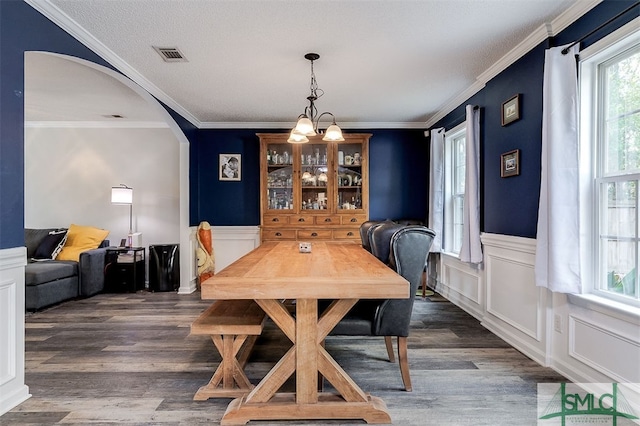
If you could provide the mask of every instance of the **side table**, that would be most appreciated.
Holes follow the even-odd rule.
[[[105,291],[110,292],[134,292],[145,289],[145,265],[146,251],[145,247],[110,247],[106,249],[105,262]]]

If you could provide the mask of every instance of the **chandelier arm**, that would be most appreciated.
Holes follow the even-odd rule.
[[[327,111],[322,113],[321,113],[317,118],[315,122],[315,126],[317,130],[319,126],[319,122],[322,116],[323,117],[325,115],[330,115],[332,118],[332,124],[336,124],[336,122],[335,115],[332,113]]]

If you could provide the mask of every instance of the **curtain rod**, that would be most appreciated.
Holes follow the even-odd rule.
[[[628,12],[639,5],[640,5],[640,1],[638,1],[623,11],[619,13],[587,34],[583,36],[562,50],[562,54],[565,55],[568,53],[570,48],[579,43],[585,39],[601,29],[610,23]]]

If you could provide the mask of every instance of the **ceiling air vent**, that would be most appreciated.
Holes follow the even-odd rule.
[[[178,48],[174,47],[162,47],[152,46],[156,51],[162,58],[166,62],[187,62],[187,60],[179,50]]]

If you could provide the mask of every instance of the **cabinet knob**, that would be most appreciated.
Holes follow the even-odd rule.
[[[280,237],[282,234],[280,232],[276,232],[275,235],[275,236]]]
[[[331,222],[332,221],[331,218],[325,218],[324,222]]]
[[[279,222],[279,218],[274,218],[273,217],[272,222]]]
[[[314,232],[312,233],[311,234],[312,237],[316,237],[319,235],[315,232]]]
[[[298,222],[305,222],[305,219],[304,218],[300,218],[299,217]]]
[[[357,218],[351,218],[350,222],[357,222]]]
[[[353,232],[349,232],[348,231],[347,236],[353,236]]]

